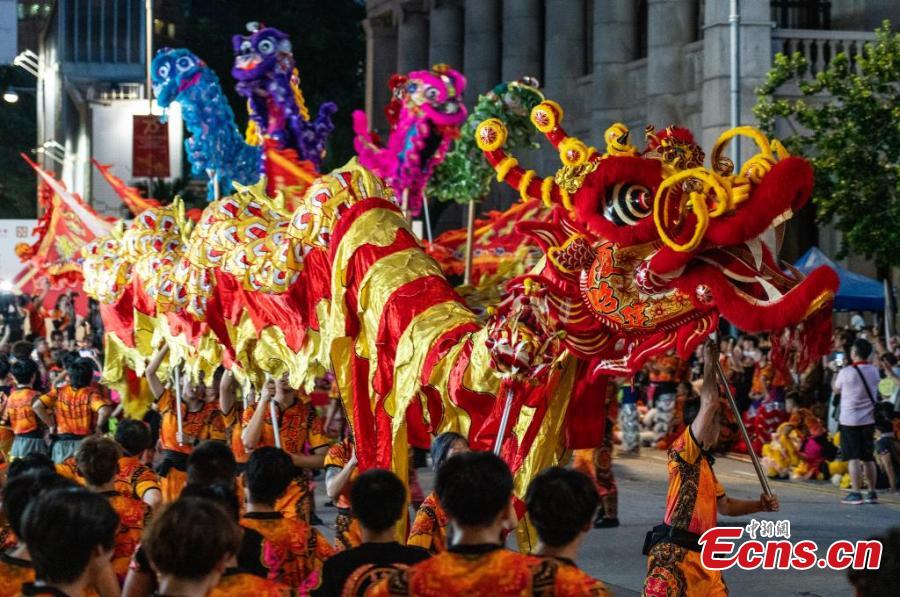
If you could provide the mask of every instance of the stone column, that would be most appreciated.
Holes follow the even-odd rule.
[[[702,123],[703,128],[702,143],[705,150],[709,151],[718,136],[730,126],[730,60],[729,2],[706,2],[703,67],[704,73]],[[772,59],[770,13],[769,2],[762,0],[741,0],[740,56],[741,60],[741,124],[753,124],[757,122],[752,113],[752,109],[756,101],[755,88],[760,85],[771,67]],[[749,142],[742,141],[742,160],[750,157],[755,151]]]
[[[569,102],[564,102],[574,87],[575,79],[585,74],[584,40],[585,26],[582,21],[584,13],[582,2],[591,0],[546,0],[544,78],[543,82],[547,96],[555,99],[561,97],[558,101],[565,107]]]
[[[458,70],[463,71],[463,12],[458,0],[435,0],[430,16],[430,36],[429,61],[430,65],[445,63]]]
[[[501,82],[501,0],[465,0],[464,11],[465,46],[463,63],[467,84],[465,96],[465,104],[471,110],[477,100],[478,95],[485,93]]]
[[[503,0],[502,50],[502,63],[501,78],[505,81],[517,79],[527,75],[543,78],[542,66],[543,50],[543,37],[541,0]]]
[[[593,128],[597,135],[601,135],[610,124],[622,120],[622,111],[629,97],[633,98],[639,91],[625,89],[625,66],[633,60],[636,49],[635,20],[635,3],[631,0],[596,0],[594,8],[594,49],[592,114]],[[591,139],[598,144],[602,141]]]
[[[420,2],[401,3],[398,12],[399,25],[398,30],[398,58],[397,65],[399,73],[406,73],[413,70],[421,70],[429,67],[428,58],[429,48],[428,44],[429,28],[427,16]]]
[[[366,67],[365,107],[370,126],[379,131],[387,132],[387,122],[383,111],[390,99],[387,84],[391,75],[397,71],[397,52],[398,48],[397,31],[394,25],[392,14],[386,13],[377,16],[373,16],[363,21],[367,42]]]
[[[680,94],[684,91],[682,82],[686,79],[681,70],[685,64],[682,59],[684,46],[694,40],[696,25],[696,9],[694,0],[648,0],[647,104],[647,120],[660,128],[673,124],[683,124],[684,118],[681,108]]]

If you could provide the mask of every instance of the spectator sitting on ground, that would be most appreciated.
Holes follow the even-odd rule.
[[[539,541],[534,555],[559,564],[555,569],[555,595],[583,595],[604,596],[608,594],[604,584],[581,571],[575,562],[581,545],[592,527],[599,500],[595,485],[588,476],[578,471],[557,467],[551,467],[543,471],[533,479],[528,488],[525,499],[529,518],[537,532]]]
[[[105,498],[82,488],[71,487],[46,492],[31,502],[25,511],[22,524],[22,534],[35,570],[35,582],[23,584],[22,593],[26,595],[50,594],[55,595],[82,595],[87,587],[103,587],[112,573],[110,561],[113,552],[115,535],[119,524],[118,516]]]
[[[362,544],[337,554],[326,561],[322,570],[322,582],[314,594],[321,597],[362,597],[370,587],[393,571],[428,559],[430,555],[424,548],[401,545],[397,541],[396,524],[406,512],[407,491],[401,480],[388,470],[372,469],[361,474],[354,483],[350,491],[351,508],[361,527]]]

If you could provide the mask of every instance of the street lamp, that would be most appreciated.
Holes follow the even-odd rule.
[[[15,90],[11,88],[7,88],[3,93],[3,100],[8,103],[13,104],[19,101],[19,95]]]

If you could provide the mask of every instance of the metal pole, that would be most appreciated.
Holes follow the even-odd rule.
[[[178,437],[179,439],[178,444],[183,445],[182,439],[183,435],[182,394],[183,390],[181,380],[180,370],[178,366],[176,366],[173,371],[175,387],[176,405],[176,417]]]
[[[732,128],[740,126],[740,24],[741,20],[740,7],[740,0],[730,0],[730,13],[729,17],[730,31],[730,123]],[[740,163],[740,137],[734,137],[732,147],[732,158],[736,171]]]
[[[214,195],[214,199],[216,200],[220,199],[220,188],[217,170],[212,170],[212,178]]]
[[[432,231],[430,219],[429,207],[428,202],[428,196],[423,194],[423,217],[425,222],[426,234],[429,244],[433,243]]]
[[[476,207],[476,201],[472,199],[468,203],[467,224],[467,232],[465,250],[465,259],[464,284],[468,285],[472,284],[473,248],[474,227]]]
[[[884,325],[885,337],[884,346],[889,351],[893,351],[894,347],[892,345],[891,338],[892,336],[891,331],[893,320],[893,313],[889,280],[886,277],[883,281],[883,290],[885,303],[884,312]]]
[[[502,415],[500,424],[493,451],[494,455],[499,455],[501,450],[502,444],[509,421],[513,399],[513,392],[512,388],[508,388],[507,391],[504,408]]]
[[[409,217],[409,211],[408,207],[409,203],[409,189],[403,189],[401,197],[401,209],[404,217]]]
[[[153,0],[145,0],[145,45],[146,77],[146,93],[148,101],[148,114],[152,114],[152,107],[153,103],[152,92],[152,71],[151,69],[153,45]]]
[[[754,468],[764,492],[768,496],[772,496],[772,494],[767,477],[763,470],[758,458],[753,449],[749,435],[742,421],[740,412],[735,401],[720,362],[717,358],[715,364],[718,376],[725,390],[726,397],[735,416],[740,431],[748,450]]]
[[[270,415],[272,423],[274,439],[276,448],[281,448],[280,426],[278,418],[278,408],[273,396],[269,401],[270,411]]]

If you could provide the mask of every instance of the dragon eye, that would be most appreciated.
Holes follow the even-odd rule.
[[[258,43],[258,49],[261,53],[266,54],[270,54],[274,52],[275,48],[275,44],[273,40],[269,38],[266,38]]]
[[[191,68],[195,65],[194,60],[190,57],[184,56],[179,58],[176,62],[176,68],[182,72],[187,70]]]
[[[415,82],[411,82],[407,84],[406,89],[407,93],[412,94],[416,92],[417,88],[417,84]]]
[[[438,89],[430,86],[426,87],[425,94],[426,99],[433,101],[438,99],[440,93]]]
[[[169,75],[170,67],[169,63],[164,63],[157,68],[157,73],[161,78],[165,78]]]
[[[609,189],[604,199],[604,217],[611,222],[619,226],[631,226],[636,224],[645,217],[649,216],[652,210],[652,196],[647,188],[640,185],[625,183],[620,183]]]

